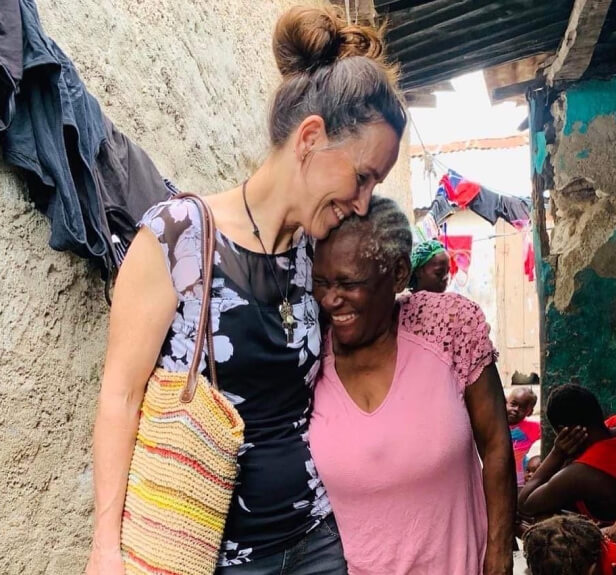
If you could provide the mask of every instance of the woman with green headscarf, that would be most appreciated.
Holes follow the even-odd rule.
[[[428,240],[418,244],[413,248],[411,256],[412,274],[410,282],[410,289],[415,292],[420,291],[426,291],[440,293],[445,291],[449,283],[450,265],[450,260],[449,255],[442,243],[436,240]]]

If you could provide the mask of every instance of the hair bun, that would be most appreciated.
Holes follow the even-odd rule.
[[[273,39],[273,50],[278,67],[283,77],[304,73],[309,73],[320,67],[332,64],[336,59],[354,56],[364,56],[377,60],[382,59],[383,45],[380,32],[368,26],[350,25],[341,16],[339,11],[332,7],[319,8],[296,6],[286,11],[277,22]]]

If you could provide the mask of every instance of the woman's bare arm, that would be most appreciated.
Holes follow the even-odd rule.
[[[134,446],[139,417],[139,411],[147,381],[153,369],[176,309],[177,300],[161,248],[157,240],[149,230],[143,228],[137,235],[128,252],[119,274],[114,291],[110,320],[109,339],[94,431],[94,463],[95,525],[92,551],[87,569],[88,575],[114,575],[124,573],[119,551],[122,513],[127,484],[128,471]]]
[[[465,398],[478,450],[483,463],[483,476],[488,518],[488,541],[483,575],[511,575],[513,567],[512,545],[513,547],[516,497],[515,467],[509,429],[506,416],[506,406],[501,381],[494,363],[485,368],[476,382],[467,388]]]

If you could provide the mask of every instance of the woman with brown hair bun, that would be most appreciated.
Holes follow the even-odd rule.
[[[282,81],[275,94],[269,120],[271,151],[263,164],[245,183],[207,199],[214,215],[217,232],[211,310],[214,332],[215,362],[220,387],[237,409],[245,422],[245,443],[239,455],[239,476],[225,530],[219,562],[220,575],[278,574],[309,575],[347,573],[340,541],[326,493],[316,472],[307,441],[307,428],[321,348],[318,310],[312,291],[312,238],[324,238],[349,215],[366,213],[374,187],[385,178],[396,161],[406,121],[405,106],[396,89],[393,74],[384,61],[382,40],[373,29],[347,25],[332,9],[294,7],[282,16],[275,30],[273,46]],[[193,356],[202,291],[199,250],[201,230],[197,206],[186,198],[161,203],[147,212],[118,277],[111,314],[109,345],[101,388],[94,437],[95,531],[87,575],[123,575],[125,571],[120,546],[120,533],[128,473],[146,381],[156,365],[172,371],[187,371]],[[209,358],[204,354],[201,364],[206,375]]]

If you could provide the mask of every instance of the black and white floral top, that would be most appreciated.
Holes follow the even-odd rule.
[[[312,245],[304,234],[297,234],[291,250],[274,258],[274,266],[280,286],[285,289],[290,265],[289,300],[292,304],[296,324],[292,343],[287,343],[278,309],[281,297],[264,254],[252,252],[235,244],[217,231],[211,305],[216,365],[220,388],[238,410],[245,423],[245,443],[240,451],[238,483],[228,518],[219,562],[221,566],[236,565],[279,552],[294,544],[331,512],[329,501],[315,469],[307,441],[308,423],[312,405],[313,387],[318,370],[321,341],[317,305],[312,293]],[[178,298],[177,312],[163,345],[157,365],[172,371],[187,371],[193,356],[202,293],[201,272],[201,226],[198,209],[193,199],[183,198],[160,203],[146,213],[141,222],[155,234],[161,244]],[[207,376],[205,351],[201,366]]]

